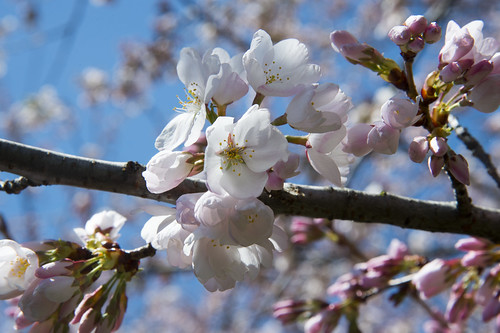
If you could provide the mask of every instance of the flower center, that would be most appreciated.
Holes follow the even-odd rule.
[[[199,96],[201,92],[196,83],[191,83],[190,88],[186,93],[186,101],[181,100],[177,95],[181,107],[174,108],[174,110],[188,112],[192,113],[196,113],[200,110],[202,105],[202,101]]]
[[[218,142],[221,149],[224,145],[226,147],[217,152],[218,155],[222,157],[222,164],[220,167],[221,170],[230,170],[235,173],[241,176],[240,167],[245,164],[244,157],[252,158],[253,156],[251,153],[255,151],[252,148],[249,155],[248,149],[244,146],[240,146],[239,143],[235,142],[234,141],[235,134],[229,133],[227,140],[223,140],[223,142]]]
[[[272,64],[265,63],[264,66],[264,72],[266,76],[266,84],[270,84],[276,82],[282,83],[283,82],[283,78],[280,73],[283,67],[279,66],[275,66],[275,61],[273,61]],[[290,80],[290,77],[286,77],[286,80]]]
[[[17,258],[9,263],[12,267],[9,273],[10,275],[14,277],[21,278],[23,277],[27,269],[30,265],[30,264],[27,259],[19,257],[15,257]]]

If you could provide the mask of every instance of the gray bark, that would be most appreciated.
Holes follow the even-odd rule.
[[[319,218],[351,220],[356,222],[388,224],[404,228],[409,228],[435,232],[443,232],[468,235],[487,238],[495,242],[500,242],[500,210],[472,206],[465,215],[457,207],[456,203],[419,200],[384,193],[376,195],[349,189],[291,184],[287,182],[283,190],[263,194],[258,198],[272,208],[276,214],[296,215]],[[142,174],[146,167],[136,162],[112,162],[86,158],[55,152],[0,139],[0,170],[26,177],[32,184],[45,185],[64,185],[118,193],[156,200],[173,204],[182,194],[207,191],[204,181],[193,179],[187,179],[174,189],[162,194],[152,194],[147,189]]]

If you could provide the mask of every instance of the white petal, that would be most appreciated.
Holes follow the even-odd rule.
[[[314,149],[307,149],[307,156],[310,163],[314,170],[315,170],[321,175],[333,184],[334,184],[340,187],[342,186],[341,175],[337,165],[330,156],[316,152]]]
[[[193,125],[195,114],[189,113],[181,113],[172,119],[165,127],[157,138],[155,142],[155,147],[159,150],[168,150],[170,151],[174,149],[184,142],[187,138],[190,132]]]

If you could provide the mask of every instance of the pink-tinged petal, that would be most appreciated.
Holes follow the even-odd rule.
[[[194,119],[194,115],[190,113],[181,113],[172,119],[166,126],[161,133],[157,138],[155,142],[155,147],[159,150],[173,150],[184,142],[187,138],[191,130],[193,123]]]
[[[313,149],[307,149],[306,152],[309,161],[314,170],[315,170],[321,175],[333,184],[338,186],[342,186],[341,175],[337,165],[333,159],[329,156],[324,154],[319,153]]]
[[[429,149],[429,144],[427,138],[423,136],[416,136],[412,141],[409,146],[409,150],[408,153],[411,160],[416,163],[421,163],[425,158]]]
[[[450,21],[448,24],[445,37],[445,44],[441,50],[439,54],[440,63],[445,64],[456,61],[460,59],[466,55],[473,48],[474,44],[474,39],[469,33],[466,29],[461,29],[454,21]]]
[[[346,138],[344,142],[344,146],[343,151],[354,154],[356,156],[363,156],[367,154],[372,151],[372,147],[368,145],[368,133],[374,128],[370,124],[366,124],[360,123],[361,124],[356,124],[350,128],[347,132]]]
[[[348,31],[342,30],[334,30],[330,35],[331,45],[333,49],[337,52],[341,53],[341,49],[346,45],[351,44],[359,44],[358,40],[350,33]]]
[[[393,154],[397,151],[399,140],[400,130],[392,128],[392,127],[382,122],[375,122],[373,127],[368,134],[367,139],[367,143],[375,152],[383,154]]]
[[[185,162],[192,156],[183,152],[162,150],[151,158],[146,167],[146,169],[142,174],[146,182],[146,185],[149,191],[153,193],[163,193],[177,186],[186,178],[187,178],[193,167],[193,165]]]
[[[384,122],[388,125],[395,129],[402,129],[410,126],[414,124],[419,118],[417,115],[418,109],[418,105],[414,104],[410,100],[401,98],[391,98],[382,105],[381,110],[381,116]]]
[[[498,109],[500,102],[500,94],[497,92],[500,91],[500,74],[491,74],[475,87],[469,94],[469,98],[472,102],[474,108],[481,112],[490,113]]]
[[[212,94],[214,100],[220,105],[230,104],[234,101],[238,100],[244,96],[248,91],[248,86],[246,82],[244,82],[238,74],[232,71],[229,64],[221,64],[221,71],[216,77],[215,75],[210,77],[207,84],[207,88],[212,85],[216,87],[215,91]]]
[[[310,135],[308,141],[315,151],[322,154],[326,154],[332,152],[340,143],[345,137],[347,132],[345,126],[342,126],[339,130],[331,132],[324,133],[318,134],[314,133]]]

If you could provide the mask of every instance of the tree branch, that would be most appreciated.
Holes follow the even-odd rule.
[[[272,208],[276,214],[298,215],[319,218],[350,220],[369,223],[382,223],[407,228],[436,232],[444,232],[484,237],[500,244],[500,210],[471,206],[470,215],[462,216],[454,202],[442,202],[418,200],[384,193],[375,195],[349,189],[300,185],[287,183],[283,190],[263,194],[258,198]],[[174,189],[162,194],[152,194],[147,190],[142,174],[145,167],[136,162],[111,162],[80,157],[54,152],[0,139],[0,170],[24,176],[34,183],[45,185],[65,185],[125,194],[174,204],[176,199],[183,194],[206,191],[206,186],[203,180],[187,179]]]

